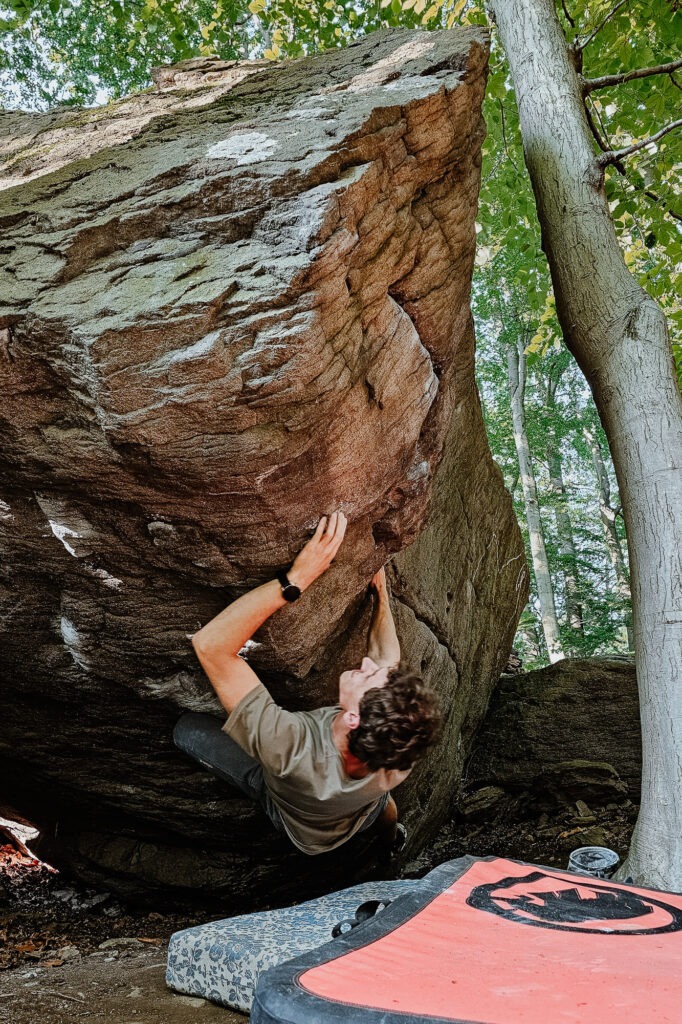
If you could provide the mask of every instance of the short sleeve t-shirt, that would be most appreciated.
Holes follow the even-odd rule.
[[[340,845],[357,831],[382,797],[406,778],[410,771],[380,770],[359,779],[351,778],[345,771],[343,759],[333,739],[332,723],[341,710],[339,705],[306,712],[290,712],[278,706],[263,685],[259,684],[247,694],[231,712],[223,729],[251,756],[261,763],[267,788],[280,813],[285,828],[294,845],[307,854],[323,853]]]

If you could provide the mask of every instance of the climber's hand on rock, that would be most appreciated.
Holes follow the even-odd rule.
[[[346,530],[347,520],[343,512],[334,512],[329,516],[323,516],[320,520],[313,536],[305,545],[294,561],[290,570],[287,575],[291,582],[303,589],[309,585],[328,568],[342,541]]]
[[[375,591],[379,599],[384,599],[387,595],[387,588],[385,572],[383,565],[373,577],[370,585]]]

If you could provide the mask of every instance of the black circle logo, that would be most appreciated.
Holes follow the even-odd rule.
[[[571,879],[537,870],[521,877],[508,876],[492,883],[479,885],[472,890],[466,902],[469,906],[521,924],[578,932],[630,935],[658,934],[682,929],[682,910],[660,899],[612,884],[600,884],[581,876]]]

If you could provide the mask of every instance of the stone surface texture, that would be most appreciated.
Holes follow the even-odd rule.
[[[244,654],[279,701],[294,709],[334,702],[338,673],[363,654],[371,608],[366,589],[374,571],[386,562],[403,653],[440,691],[448,717],[443,743],[397,793],[414,851],[431,836],[450,809],[471,742],[507,656],[528,589],[525,556],[508,495],[488,450],[473,373],[474,341],[470,307],[488,42],[482,29],[447,32],[381,32],[342,50],[291,62],[242,64],[200,58],[155,71],[153,88],[102,108],[2,113],[0,317],[0,582],[2,709],[0,768],[11,802],[52,836],[52,854],[83,877],[129,892],[204,890],[236,902],[258,891],[312,893],[310,878],[330,871],[337,888],[352,878],[353,857],[303,859],[270,830],[259,810],[183,758],[170,744],[171,724],[182,709],[221,711],[190,647],[189,636],[231,600],[288,565],[321,515],[339,507],[349,518],[348,536],[332,567],[297,603],[271,618]]]
[[[638,694],[634,659],[626,656],[562,660],[544,669],[501,678],[467,768],[467,794],[462,806],[467,817],[489,817],[507,804],[506,797],[520,798],[526,809],[554,809],[557,804],[569,804],[579,799],[604,803],[624,799],[639,800],[641,779],[641,741]]]

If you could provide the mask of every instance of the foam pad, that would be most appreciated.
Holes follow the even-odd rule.
[[[256,983],[261,972],[330,941],[334,925],[343,920],[352,918],[360,905],[369,900],[392,901],[421,885],[420,880],[394,880],[364,883],[293,907],[235,917],[183,930],[174,934],[170,940],[166,978],[167,986],[179,992],[203,997],[220,1004],[248,1012],[252,1005]]]
[[[419,887],[346,935],[264,973],[258,982],[250,1024],[443,1024],[544,1024],[561,1021],[570,1024],[615,1024],[652,1022],[674,1024],[682,1019],[682,896],[504,859],[463,857],[440,866],[425,877]]]

